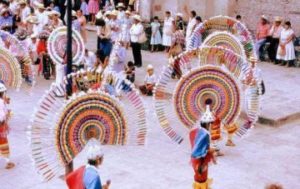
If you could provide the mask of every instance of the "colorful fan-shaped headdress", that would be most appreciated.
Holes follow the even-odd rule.
[[[74,94],[71,98],[67,100],[57,97],[56,92],[65,93],[65,85],[58,86],[52,85],[50,89],[42,98],[34,114],[30,129],[30,133],[32,153],[32,157],[39,173],[43,176],[45,180],[49,180],[58,175],[63,173],[64,166],[72,161],[82,150],[90,139],[95,138],[103,145],[143,145],[145,142],[146,128],[145,109],[141,97],[133,85],[126,80],[117,77],[112,73],[105,73],[100,77],[98,77],[99,72],[85,70],[73,75],[68,76],[66,82],[71,81],[75,81],[72,85]],[[83,88],[76,82],[80,82],[82,77],[87,77],[91,78],[91,83],[83,82],[86,84]],[[112,77],[114,82],[107,83],[105,78]],[[113,95],[111,90],[107,90],[108,85],[114,89],[115,93]],[[84,87],[90,87],[86,91]],[[88,77],[94,75],[93,77]]]
[[[33,72],[31,67],[32,63],[28,50],[25,47],[15,36],[5,31],[1,30],[0,31],[0,41],[1,39],[4,45],[5,43],[4,47],[14,56],[15,56],[20,64],[20,66],[22,70],[22,76],[25,80],[27,82],[32,85],[34,81],[34,77]]]
[[[19,89],[21,85],[22,81],[22,77],[21,70],[20,66],[16,58],[6,49],[2,47],[0,47],[0,80],[2,80],[6,86],[13,87],[17,89]]]
[[[67,38],[67,27],[63,26],[52,31],[47,41],[47,46],[49,53],[50,56],[54,63],[59,64],[60,64],[64,63],[66,58]],[[85,46],[82,38],[80,34],[80,33],[73,29],[72,34],[72,54],[73,58],[72,61],[75,65],[81,62],[84,56],[85,48]]]
[[[255,123],[258,117],[259,94],[253,92],[249,92],[245,95],[246,91],[252,91],[254,86],[249,86],[241,87],[244,79],[251,69],[246,60],[232,51],[221,47],[203,47],[197,49],[185,52],[171,61],[168,67],[164,69],[156,86],[154,95],[156,112],[161,126],[168,136],[177,143],[181,143],[184,139],[185,133],[194,127],[199,120],[201,112],[205,112],[207,99],[211,101],[210,107],[216,117],[220,118],[224,124],[228,125],[235,124],[239,124],[239,130],[235,133],[240,136],[244,135]],[[174,84],[172,74],[175,68],[175,62],[179,62],[179,66],[183,74],[180,80]],[[246,119],[241,116],[241,111],[245,111],[246,115]]]
[[[251,33],[244,24],[240,22],[234,18],[226,16],[217,16],[211,18],[207,20],[201,25],[197,26],[192,34],[190,39],[187,43],[187,50],[191,50],[199,47],[195,46],[195,45],[199,38],[203,38],[205,39],[211,34],[214,32],[219,31],[225,31],[229,32],[237,37],[243,45],[246,55],[249,59],[250,56],[256,57],[254,42]]]

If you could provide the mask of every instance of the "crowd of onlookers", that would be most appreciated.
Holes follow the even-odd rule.
[[[177,13],[173,16],[170,11],[166,11],[163,19],[154,16],[150,23],[151,33],[149,40],[147,38],[145,25],[141,17],[136,10],[138,1],[88,0],[90,1],[81,0],[80,2],[76,1],[72,1],[73,7],[71,17],[73,29],[79,32],[84,42],[87,43],[87,24],[96,25],[97,39],[97,50],[95,53],[86,49],[83,61],[78,65],[73,65],[78,68],[104,69],[110,64],[115,72],[122,74],[131,81],[135,83],[135,67],[139,68],[143,65],[141,49],[144,42],[149,41],[151,52],[158,51],[163,47],[170,57],[176,56],[183,52],[187,45],[191,37],[194,30],[203,24],[200,16],[194,11],[190,11],[184,9],[185,13]],[[35,66],[37,75],[43,75],[47,80],[54,76],[59,84],[64,76],[64,67],[60,65],[54,65],[49,56],[47,46],[47,40],[51,32],[58,27],[66,25],[67,20],[66,1],[34,0],[29,1],[23,0],[2,0],[0,6],[0,28],[15,35],[29,51],[32,61]],[[283,19],[279,17],[274,17],[273,25],[266,16],[262,15],[255,34],[255,46],[257,55],[261,60],[265,60],[265,50],[271,62],[282,65],[295,66],[294,61],[296,57],[293,41],[296,36],[289,21],[283,22]],[[153,87],[156,81],[153,67],[149,65],[148,69],[148,74],[145,79],[145,86],[141,86],[142,93],[151,95]],[[178,63],[175,62],[172,78],[181,78],[181,71]],[[133,61],[126,63],[127,50],[131,46],[133,57]],[[201,45],[203,39],[199,38],[192,43],[197,47]],[[243,23],[242,18],[239,14],[236,19]],[[188,15],[188,20],[183,19]]]
[[[257,29],[255,37],[256,37],[256,41],[255,45],[256,49],[258,55],[261,60],[265,60],[264,51],[266,48],[270,61],[276,64],[287,65],[291,67],[295,66],[295,60],[296,58],[295,53],[294,40],[296,36],[294,32],[290,21],[283,21],[282,17],[277,16],[274,18],[273,23],[264,15],[262,15],[259,23]],[[267,43],[269,47],[265,48],[265,46]]]

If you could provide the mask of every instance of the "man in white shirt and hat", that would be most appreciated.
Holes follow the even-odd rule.
[[[15,14],[18,7],[18,4],[16,0],[9,0],[9,8],[13,15]]]
[[[18,4],[20,9],[20,12],[21,22],[25,22],[26,18],[30,15],[30,9],[27,5],[27,4],[25,0],[21,0]]]
[[[124,19],[125,15],[125,5],[121,2],[119,2],[116,7],[118,11],[118,18],[117,16],[118,20],[120,20]]]
[[[141,67],[142,65],[141,45],[139,38],[143,35],[144,29],[143,25],[141,23],[142,20],[140,16],[138,15],[136,15],[132,17],[134,21],[131,27],[130,32],[131,43],[134,60],[134,63],[136,67]]]
[[[38,32],[41,32],[42,31],[44,26],[47,24],[48,24],[49,21],[47,11],[46,13],[45,8],[43,4],[37,2],[36,5],[36,6],[38,10],[36,14],[38,19],[39,24],[38,25]]]

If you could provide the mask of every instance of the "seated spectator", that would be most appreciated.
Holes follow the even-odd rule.
[[[140,86],[139,88],[142,94],[150,96],[154,95],[153,94],[153,90],[156,83],[156,77],[154,73],[154,69],[152,65],[148,65],[147,70],[147,74],[144,81],[144,85]]]
[[[264,15],[262,15],[261,18],[260,22],[257,29],[256,38],[255,48],[257,56],[263,61],[264,60],[263,55],[263,51],[262,47],[265,45],[267,38],[269,34],[270,26],[268,22],[268,18]]]
[[[135,80],[135,67],[133,62],[131,61],[130,60],[127,64],[127,66],[125,68],[126,79],[132,82],[133,84]]]
[[[106,92],[111,95],[113,96],[117,96],[117,92],[115,87],[114,84],[114,79],[112,75],[108,75],[106,79],[106,81],[104,85],[105,92]]]
[[[96,56],[95,53],[92,52],[87,49],[85,49],[84,60],[83,58],[84,68],[89,69],[95,69],[96,60]]]

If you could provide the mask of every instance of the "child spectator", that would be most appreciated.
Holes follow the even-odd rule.
[[[127,66],[125,68],[126,79],[132,82],[133,84],[135,81],[135,67],[133,62],[131,61],[130,60],[127,64]]]
[[[150,96],[154,95],[153,94],[153,90],[156,83],[156,77],[154,73],[154,69],[152,65],[150,65],[152,64],[148,65],[147,70],[147,74],[144,81],[144,85],[140,86],[139,88],[142,94]]]
[[[83,60],[84,64],[84,68],[89,69],[93,69],[97,68],[95,66],[97,59],[96,61],[96,57],[95,53],[92,52],[87,49],[85,49],[85,54]]]
[[[153,22],[151,24],[151,30],[152,32],[150,44],[151,44],[151,52],[153,52],[157,50],[158,50],[158,44],[159,46],[162,42],[162,39],[160,31],[160,27],[159,18],[156,16],[155,15]]]

